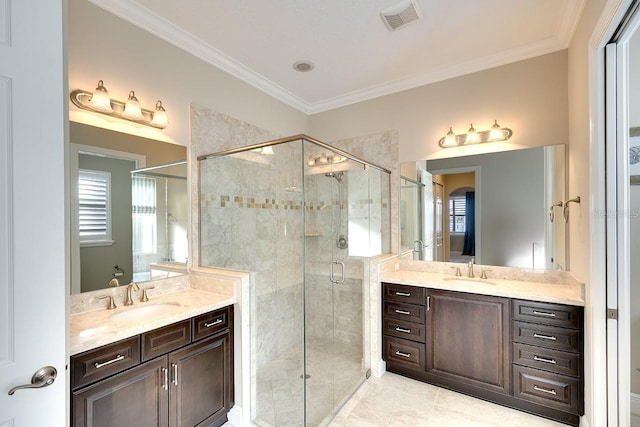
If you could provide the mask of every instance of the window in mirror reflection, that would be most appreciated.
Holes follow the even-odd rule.
[[[133,248],[133,255],[137,256],[153,254],[157,253],[157,218],[156,213],[157,209],[156,202],[156,179],[151,177],[137,176],[132,176],[132,214],[133,236],[132,242]]]
[[[78,180],[78,213],[79,235],[81,246],[86,246],[109,245],[113,243],[111,239],[111,176],[110,172],[89,170],[80,170]]]

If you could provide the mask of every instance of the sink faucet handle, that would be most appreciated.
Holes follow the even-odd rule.
[[[490,269],[483,269],[481,272],[481,279],[486,279],[488,278],[486,274],[487,271],[493,271]]]
[[[457,277],[461,277],[462,275],[461,271],[459,266],[452,266],[449,268],[455,269],[455,276]]]
[[[151,286],[152,287],[144,288],[143,290],[143,294],[141,298],[140,302],[148,302],[149,300],[147,292],[148,290],[155,289],[155,287]]]
[[[104,296],[99,296],[96,298],[101,299],[109,298],[109,303],[107,309],[109,310],[117,308],[116,304],[115,304],[113,296],[109,295],[102,295]]]

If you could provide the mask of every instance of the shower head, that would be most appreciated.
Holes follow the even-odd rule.
[[[336,173],[335,172],[331,172],[325,173],[325,176],[334,178],[339,182],[341,183],[342,182],[342,178],[344,174],[345,173],[341,171]]]

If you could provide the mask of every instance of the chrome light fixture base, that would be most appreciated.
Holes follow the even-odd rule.
[[[110,100],[112,112],[98,110],[92,107],[91,99],[94,93],[79,89],[71,91],[70,98],[72,103],[81,109],[137,123],[160,129],[163,129],[167,127],[166,121],[162,122],[154,121],[154,111],[142,108],[141,107],[142,118],[138,119],[127,118],[124,114],[126,102],[119,101],[112,98]],[[165,115],[166,113],[160,102],[160,105],[161,110]]]
[[[438,143],[441,148],[448,148],[460,146],[480,144],[481,143],[506,141],[511,138],[513,133],[511,129],[507,128],[496,128],[496,123],[491,129],[482,131],[475,131],[472,124],[471,128],[475,132],[472,134],[477,136],[474,141],[468,141],[468,133],[462,134],[454,134],[451,128],[449,132],[445,137],[440,138]]]

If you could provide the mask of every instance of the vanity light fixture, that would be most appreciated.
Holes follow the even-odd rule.
[[[79,89],[72,91],[70,97],[73,104],[82,109],[103,114],[122,119],[127,120],[157,128],[162,129],[168,127],[168,119],[166,111],[160,100],[158,100],[154,111],[148,110],[141,107],[134,91],[130,91],[128,98],[126,102],[119,101],[111,98],[102,80],[99,80],[98,85],[93,93]]]
[[[513,133],[511,129],[501,127],[496,120],[490,130],[478,131],[477,132],[472,123],[466,134],[455,134],[451,127],[445,136],[440,139],[438,143],[441,148],[445,148],[475,144],[480,143],[505,141],[509,139]]]
[[[312,167],[316,166],[320,166],[339,163],[343,162],[348,159],[340,154],[334,153],[323,153],[316,156],[312,155],[308,157],[307,166]]]

